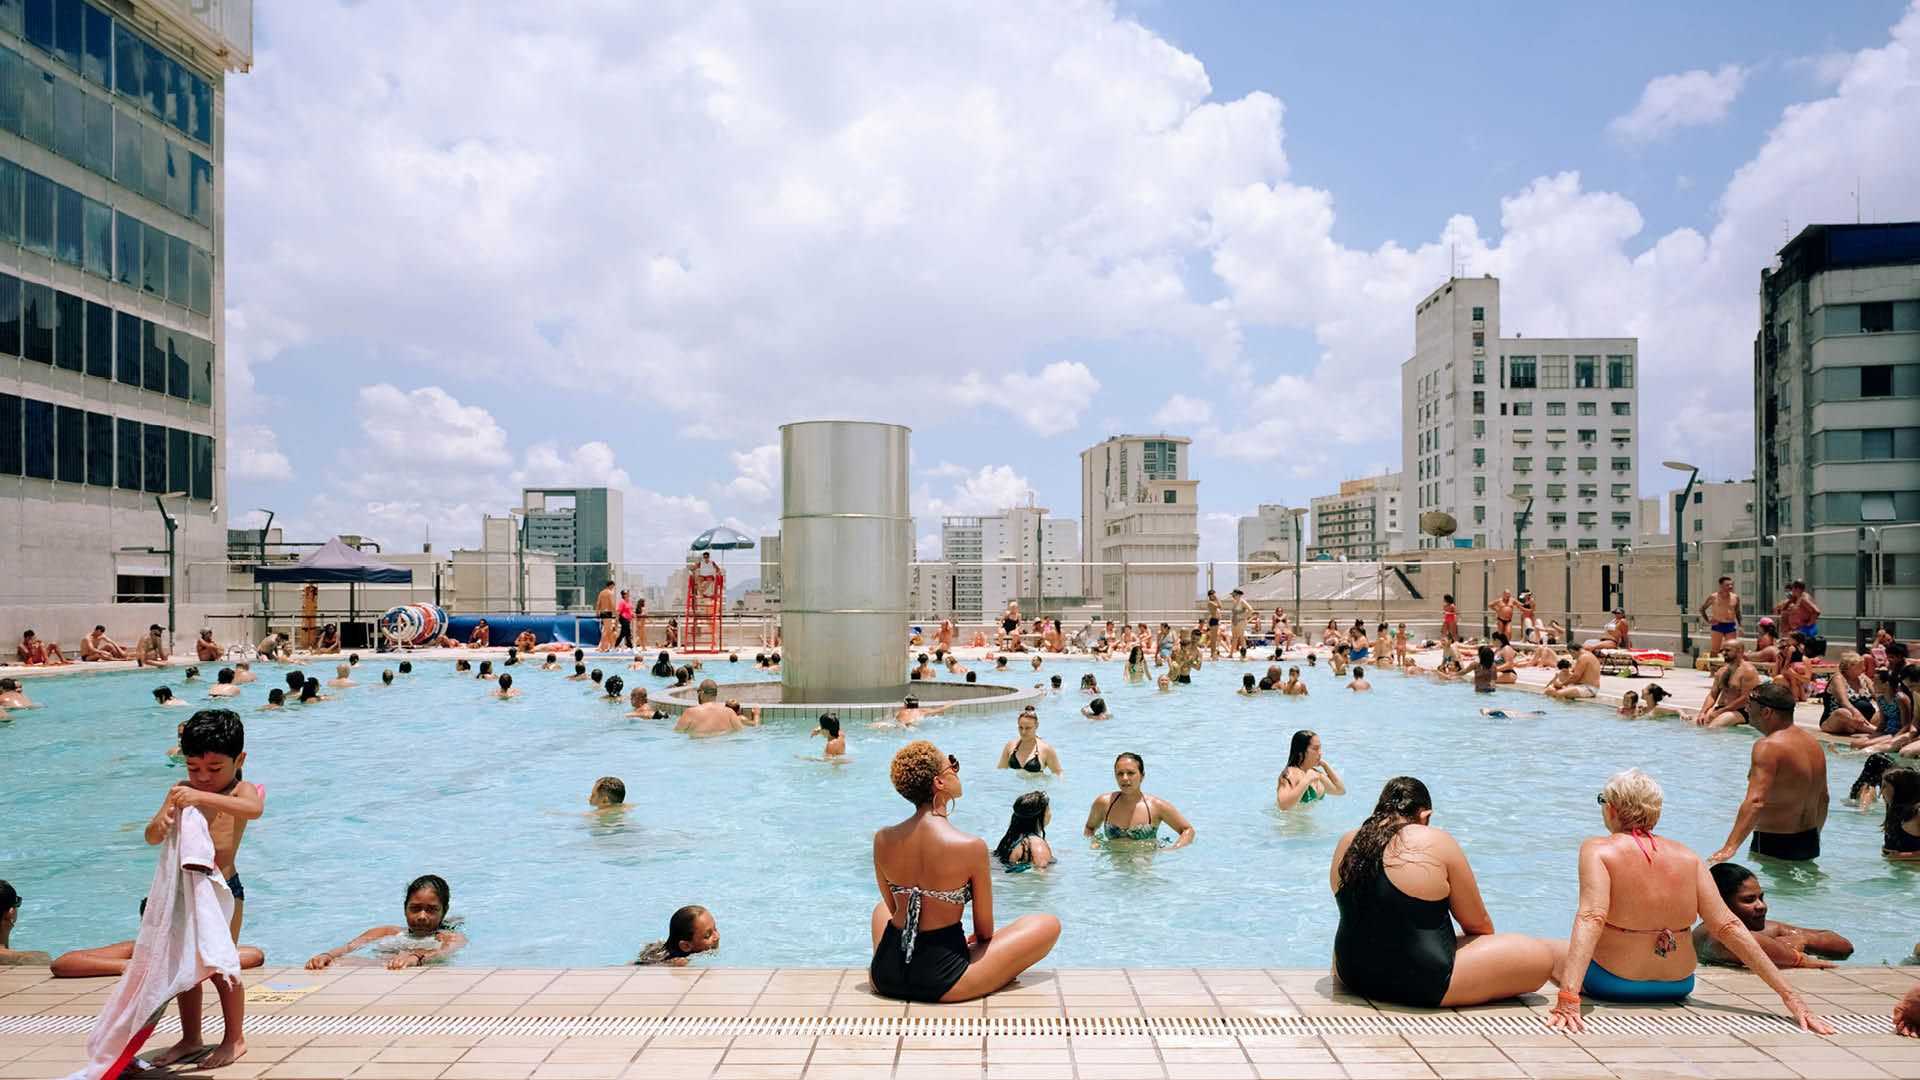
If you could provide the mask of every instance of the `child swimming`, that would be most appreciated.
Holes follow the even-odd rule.
[[[609,809],[624,806],[626,791],[624,783],[619,777],[604,776],[595,781],[589,796],[589,805],[599,809]]]
[[[716,922],[708,909],[698,905],[687,905],[677,910],[670,919],[668,938],[664,940],[652,942],[642,948],[633,963],[639,965],[687,966],[689,956],[719,948],[720,939]]]
[[[363,948],[368,948],[377,959],[384,955],[384,966],[390,970],[398,970],[446,959],[466,943],[466,937],[450,927],[448,920],[450,890],[446,880],[428,873],[417,878],[407,886],[404,912],[407,926],[388,925],[372,927],[345,945],[313,956],[304,966],[309,970],[324,970],[336,961]]]
[[[820,715],[818,726],[808,736],[824,735],[826,739],[824,754],[829,759],[846,754],[846,741],[837,712],[830,712]]]

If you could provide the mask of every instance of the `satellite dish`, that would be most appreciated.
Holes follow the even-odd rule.
[[[1419,517],[1419,528],[1422,533],[1436,537],[1445,537],[1454,534],[1457,529],[1457,522],[1451,514],[1439,511],[1422,512]]]

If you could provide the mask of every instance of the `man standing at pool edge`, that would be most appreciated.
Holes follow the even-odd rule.
[[[1748,790],[1739,808],[1727,843],[1707,859],[1710,864],[1729,860],[1751,833],[1751,854],[1790,861],[1809,861],[1819,857],[1819,833],[1827,818],[1829,798],[1825,756],[1819,743],[1793,723],[1793,695],[1782,682],[1760,684],[1748,698],[1751,724],[1763,734],[1752,748]]]

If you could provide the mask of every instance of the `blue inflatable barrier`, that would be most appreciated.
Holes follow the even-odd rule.
[[[447,635],[465,645],[479,621],[484,618],[489,625],[489,643],[495,647],[511,645],[522,631],[532,631],[537,644],[558,642],[598,644],[599,624],[595,616],[491,614],[485,615],[462,615],[449,617]]]

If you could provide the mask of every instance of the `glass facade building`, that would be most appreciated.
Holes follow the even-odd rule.
[[[118,634],[149,621],[150,611],[113,612],[120,602],[225,600],[225,580],[207,567],[224,551],[224,424],[220,173],[225,77],[250,63],[250,11],[229,4],[248,39],[227,38],[186,0],[0,0],[0,550],[10,572],[0,575],[0,605],[72,639],[98,621]],[[172,577],[161,567],[168,531],[156,495],[177,524]]]

